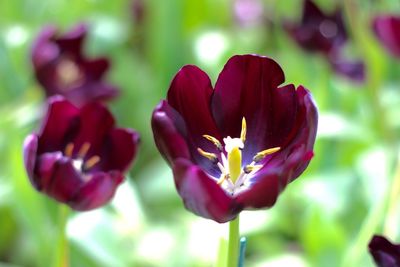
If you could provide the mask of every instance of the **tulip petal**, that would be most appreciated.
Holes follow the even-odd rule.
[[[29,178],[32,183],[35,187],[36,188],[38,188],[35,182],[34,181],[34,174],[35,164],[37,156],[36,155],[38,147],[38,136],[35,134],[30,134],[25,138],[23,146],[23,155],[25,168],[27,172]]]
[[[195,66],[189,65],[185,66],[177,73],[172,82],[169,90],[167,99],[169,105],[177,111],[182,117],[185,122],[189,134],[193,136],[194,142],[198,143],[199,140],[203,140],[202,135],[207,134],[218,137],[218,132],[214,121],[210,111],[210,102],[213,91],[210,80],[207,74]]]
[[[121,172],[126,172],[136,155],[137,149],[139,142],[140,137],[138,133],[134,131],[129,129],[116,128],[112,129],[106,138],[103,145],[102,154],[100,154],[101,161],[99,169],[106,171],[117,170]]]
[[[107,135],[114,125],[115,122],[113,117],[109,110],[104,106],[96,102],[92,102],[82,107],[80,111],[79,131],[73,142],[75,146],[80,147],[85,143],[89,142],[91,147],[87,154],[88,158],[94,154],[99,154],[100,150]]]
[[[161,101],[156,108],[153,113],[152,118],[152,127],[155,143],[161,154],[170,165],[172,165],[173,161],[178,158],[183,158],[190,159],[190,153],[187,145],[182,133],[186,131],[184,123],[181,116],[175,111],[170,107],[166,101]]]
[[[295,89],[293,85],[285,86],[281,88],[277,88],[284,80],[284,75],[282,70],[276,62],[269,58],[250,55],[232,57],[225,66],[218,79],[212,101],[212,110],[218,126],[221,131],[223,136],[240,136],[242,118],[245,117],[247,122],[247,139],[252,141],[245,144],[244,154],[245,164],[249,163],[254,155],[258,152],[271,147],[282,146],[293,126],[296,114],[296,102]]]
[[[65,140],[68,135],[71,134],[76,126],[77,119],[79,115],[79,109],[66,100],[62,97],[58,96],[55,96],[48,99],[48,109],[40,130],[38,134],[39,138],[38,153],[41,153],[58,150],[63,150],[65,145],[66,140]]]
[[[55,162],[49,162],[53,157],[47,157],[42,160],[43,163],[38,163],[41,165],[45,165],[50,168],[46,172],[50,175],[44,175],[43,172],[37,174],[42,175],[41,179],[46,179],[41,181],[42,185],[42,190],[47,194],[58,201],[65,203],[69,201],[71,197],[75,195],[77,189],[81,187],[81,184],[85,182],[81,172],[76,170],[73,166],[72,160],[66,157],[61,157]]]
[[[117,171],[113,171],[108,173],[99,172],[91,174],[89,174],[88,181],[82,185],[75,195],[70,198],[67,204],[72,208],[76,210],[83,211],[91,210],[102,206],[108,202],[114,195],[118,185],[122,182],[124,178],[121,172]]]
[[[372,239],[369,244],[369,250],[373,257],[378,267],[395,267],[400,266],[400,245],[393,244],[383,236],[374,235]]]
[[[85,69],[86,73],[90,78],[91,79],[96,80],[100,80],[108,69],[109,69],[110,65],[110,63],[108,59],[104,58],[98,58],[96,59],[90,60],[86,62],[82,62],[83,69]]]
[[[232,198],[225,193],[223,189],[202,170],[185,159],[179,159],[174,162],[173,170],[176,188],[184,202],[185,208],[196,214],[205,218],[211,219],[220,223],[223,223],[234,219],[241,210],[239,206],[235,204]]]
[[[400,17],[396,16],[386,16],[382,15],[377,17],[373,21],[373,29],[376,35],[380,41],[391,54],[397,57],[400,57]]]

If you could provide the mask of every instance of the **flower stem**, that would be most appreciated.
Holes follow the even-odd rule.
[[[64,205],[60,205],[59,210],[58,231],[59,233],[54,258],[54,262],[53,266],[56,267],[68,267],[69,265],[68,246],[68,242],[66,234],[66,227],[68,219],[69,212],[69,208],[68,207]]]
[[[229,222],[229,233],[228,246],[228,250],[227,267],[236,267],[238,266],[239,254],[239,214],[235,219]]]
[[[386,216],[384,220],[384,226],[383,231],[384,235],[388,237],[395,238],[397,233],[398,224],[397,219],[397,215],[398,203],[400,191],[400,157],[397,160],[396,168],[394,173],[394,177],[392,179],[390,188],[390,194],[388,200]]]

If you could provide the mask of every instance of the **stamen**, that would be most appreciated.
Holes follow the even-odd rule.
[[[86,142],[81,146],[81,147],[78,153],[78,157],[80,158],[84,158],[89,150],[90,148],[90,143]]]
[[[74,144],[72,143],[68,143],[66,147],[65,146],[65,150],[64,152],[65,156],[70,157],[72,157],[74,146]]]
[[[273,148],[267,149],[257,153],[253,158],[253,161],[256,163],[262,160],[268,155],[272,154],[280,150],[280,147],[275,147]]]
[[[242,127],[241,131],[240,138],[242,141],[244,143],[246,139],[247,127],[246,121],[244,116],[242,119]]]
[[[217,163],[218,161],[218,156],[213,153],[206,152],[200,148],[197,148],[197,150],[199,153],[199,154],[208,159],[214,163]]]
[[[250,172],[257,171],[262,168],[263,165],[249,165],[245,166],[243,170],[245,172],[243,173],[249,174]]]
[[[219,151],[223,151],[221,150],[223,149],[221,144],[219,141],[219,140],[212,136],[208,135],[203,135],[203,137],[210,141],[216,146]]]
[[[84,167],[85,170],[89,169],[93,167],[95,165],[100,161],[100,157],[98,156],[93,156],[85,162],[83,167]]]
[[[224,181],[229,179],[230,178],[229,174],[226,174],[222,176],[217,182],[218,185],[221,185]]]

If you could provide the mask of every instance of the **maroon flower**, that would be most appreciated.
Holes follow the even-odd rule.
[[[169,89],[167,99],[160,102],[152,115],[152,126],[156,145],[163,156],[173,169],[176,187],[187,209],[196,214],[222,223],[234,219],[242,209],[253,209],[271,207],[276,201],[279,194],[287,184],[296,178],[304,171],[312,157],[317,125],[317,111],[311,96],[307,89],[300,85],[297,89],[292,84],[280,86],[284,81],[284,73],[278,64],[270,58],[253,55],[232,56],[220,74],[214,90],[207,74],[195,66],[187,65],[178,72],[173,80]]]
[[[378,267],[400,267],[400,245],[393,244],[384,237],[382,236],[375,235],[372,239],[369,244],[369,250],[373,257]]]
[[[83,46],[87,33],[87,26],[80,24],[69,32],[61,36],[57,33],[57,29],[51,26],[45,27],[38,36],[33,45],[31,57],[36,77],[38,81],[43,87],[47,96],[57,95],[58,94],[62,95],[76,105],[81,106],[91,101],[106,100],[113,98],[118,94],[118,88],[103,81],[103,77],[108,69],[110,64],[107,58],[87,59],[83,53]]]
[[[135,156],[139,139],[139,135],[134,131],[129,129],[115,128],[113,115],[103,106],[96,102],[90,103],[79,109],[60,96],[55,96],[48,99],[49,107],[39,132],[30,134],[24,141],[24,163],[31,182],[36,189],[61,202],[65,203],[75,210],[90,210],[102,206],[112,198],[118,185],[124,180],[123,173],[127,170]]]
[[[373,28],[376,35],[380,41],[390,53],[396,57],[400,58],[400,16],[395,16],[383,15],[375,18],[373,22]]]
[[[337,49],[345,43],[347,39],[347,34],[343,19],[342,10],[338,8],[331,14],[324,14],[312,0],[305,0],[304,3],[302,18],[300,24],[290,23],[285,24],[285,28],[290,35],[303,49],[314,52],[321,52],[327,54],[333,50],[331,49]]]

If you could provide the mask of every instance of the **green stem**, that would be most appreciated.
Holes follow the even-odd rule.
[[[229,222],[229,233],[228,246],[228,250],[227,267],[236,267],[238,266],[239,254],[239,243],[240,245],[239,236],[239,216],[238,214],[237,218]]]
[[[69,212],[69,208],[68,207],[64,205],[60,205],[59,210],[59,214],[58,229],[59,233],[55,254],[54,262],[53,266],[56,267],[68,267],[69,265],[68,246],[68,242],[66,232],[66,227],[68,219]]]
[[[395,172],[391,182],[389,199],[388,200],[388,206],[386,216],[384,220],[384,227],[383,231],[384,235],[388,237],[395,238],[397,233],[398,224],[397,219],[397,213],[398,203],[400,191],[400,159],[397,159],[397,162]]]

